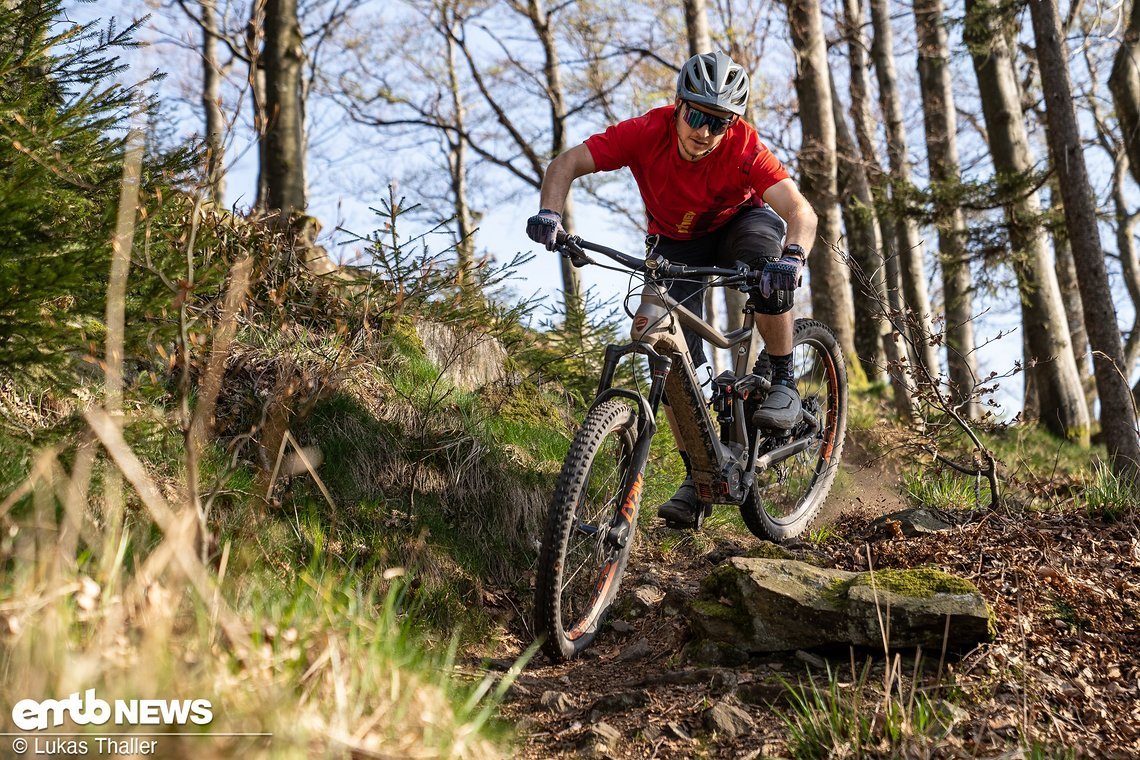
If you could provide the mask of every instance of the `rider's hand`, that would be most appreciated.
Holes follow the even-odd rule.
[[[762,272],[760,282],[760,292],[763,297],[767,298],[777,291],[790,291],[796,289],[802,282],[802,272],[805,262],[802,249],[798,246],[789,246],[784,249],[783,256],[778,260],[767,261]]]
[[[560,223],[562,215],[548,209],[541,209],[538,213],[527,220],[526,232],[529,238],[537,243],[544,245],[547,250],[553,250],[558,232],[564,231]]]

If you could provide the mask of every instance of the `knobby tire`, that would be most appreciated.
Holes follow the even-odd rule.
[[[634,526],[641,487],[641,473],[631,473],[633,448],[637,437],[637,416],[634,409],[616,399],[602,402],[591,409],[571,444],[554,492],[539,557],[536,590],[535,623],[544,640],[543,649],[555,662],[570,659],[591,645],[617,592],[629,558],[636,530],[631,530],[623,548],[611,547],[605,537],[614,515],[623,508],[631,511]],[[624,485],[631,476],[638,478],[627,504],[620,503]]]

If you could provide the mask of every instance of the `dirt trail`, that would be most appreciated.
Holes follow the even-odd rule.
[[[732,507],[720,507],[701,534],[683,534],[655,521],[639,537],[618,600],[601,635],[578,661],[554,665],[540,653],[519,678],[502,712],[519,725],[519,756],[530,758],[596,756],[620,758],[679,757],[764,757],[783,754],[785,727],[770,705],[785,693],[780,679],[802,676],[807,662],[821,663],[815,655],[776,656],[714,666],[690,664],[681,653],[689,634],[681,610],[685,600],[698,592],[700,582],[717,563],[761,544],[717,517]],[[868,518],[905,507],[903,500],[890,487],[890,475],[856,448],[851,451],[817,525],[824,525],[852,512]],[[723,701],[744,712],[718,708],[715,718],[709,709]],[[792,552],[803,552],[811,546],[792,543]],[[716,722],[737,720],[737,728]]]

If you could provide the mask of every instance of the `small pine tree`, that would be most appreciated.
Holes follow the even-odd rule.
[[[85,329],[102,321],[112,231],[115,218],[127,121],[145,103],[137,96],[137,87],[122,86],[113,79],[124,68],[113,53],[130,45],[135,25],[122,30],[59,21],[60,0],[27,1],[0,4],[0,242],[0,373],[26,375],[62,368],[70,350],[82,346]]]

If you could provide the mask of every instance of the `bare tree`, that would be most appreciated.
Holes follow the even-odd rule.
[[[881,236],[874,208],[874,200],[869,180],[845,116],[833,76],[829,76],[836,133],[837,157],[837,185],[841,202],[841,211],[847,235],[847,245],[853,263],[865,274],[869,292],[863,292],[859,278],[854,278],[853,302],[854,310],[855,345],[862,368],[869,379],[878,380],[886,363],[883,342],[885,322],[880,304],[886,304],[886,291],[881,254]]]
[[[469,272],[474,263],[474,226],[468,192],[468,161],[467,114],[457,64],[456,32],[459,24],[457,3],[450,0],[437,0],[438,24],[437,29],[442,28],[443,41],[446,47],[447,85],[451,98],[451,108],[454,118],[455,130],[442,130],[448,152],[448,165],[455,215],[458,283],[461,288],[466,287]]]
[[[1042,421],[1052,432],[1087,444],[1089,432],[1089,415],[1076,368],[1066,320],[1041,221],[1041,207],[1036,189],[1023,187],[1033,168],[1024,119],[1022,113],[1020,88],[1015,75],[1010,45],[1007,41],[1004,11],[988,0],[967,0],[965,33],[979,87],[992,158],[999,183],[1006,187],[1004,202],[1012,250],[1011,260],[1021,296],[1022,321],[1027,349],[1025,365],[1031,373]]]
[[[817,236],[809,256],[813,315],[833,328],[850,367],[858,363],[854,340],[854,323],[852,297],[847,267],[835,254],[832,247],[841,235],[837,188],[836,138],[821,10],[818,0],[786,0],[792,42],[796,55],[795,84],[802,127],[802,143],[799,161],[803,193],[819,216]]]
[[[1109,87],[1112,93],[1133,177],[1140,184],[1140,2],[1133,2],[1123,39],[1115,57],[1109,80]]]
[[[934,219],[938,234],[946,319],[946,351],[951,403],[962,404],[961,414],[967,419],[977,420],[980,410],[972,389],[977,380],[977,366],[974,341],[970,267],[966,247],[966,227],[964,214],[953,193],[947,200],[945,194],[961,183],[957,142],[957,123],[942,0],[915,0],[914,11],[918,41],[918,68],[923,108],[928,162],[931,182],[935,189]]]
[[[931,309],[926,284],[923,243],[915,220],[905,212],[905,205],[912,183],[902,108],[897,89],[893,47],[893,33],[887,0],[869,0],[874,36],[871,50],[878,82],[880,103],[886,129],[888,158],[890,169],[888,185],[894,213],[893,224],[900,264],[901,283],[907,307],[913,311],[924,332],[932,332]],[[912,358],[923,365],[932,377],[937,377],[939,364],[935,347],[924,341],[912,341],[911,345],[919,352]]]
[[[901,315],[903,302],[900,291],[900,269],[895,237],[889,231],[891,224],[888,204],[880,202],[887,194],[886,177],[878,162],[878,154],[873,140],[874,124],[870,106],[870,80],[866,53],[867,47],[863,33],[864,22],[863,0],[843,0],[843,22],[848,54],[851,101],[851,113],[856,141],[875,201],[874,212],[880,233],[878,254],[882,261],[881,266],[864,267],[865,274],[881,269],[890,312]],[[904,336],[889,333],[883,336],[883,346],[888,365],[895,369],[889,373],[896,411],[905,418],[913,414],[913,398],[903,370],[909,341],[903,340]]]
[[[264,65],[265,71],[267,121],[265,134],[266,150],[263,171],[266,175],[266,208],[279,212],[285,220],[294,213],[304,211],[306,204],[303,85],[302,73],[305,56],[304,42],[297,12],[297,0],[266,0]]]
[[[206,178],[209,197],[215,204],[223,204],[225,187],[224,148],[226,124],[221,105],[222,94],[221,87],[222,73],[217,54],[217,48],[219,35],[216,0],[199,0],[202,23],[202,58],[203,74],[202,105],[205,116]]]
[[[1140,444],[1118,325],[1097,224],[1097,210],[1085,163],[1078,124],[1072,105],[1072,92],[1055,0],[1032,0],[1029,4],[1045,98],[1050,150],[1063,197],[1066,223],[1070,236],[1093,358],[1094,369],[1101,406],[1100,422],[1114,472],[1131,482],[1137,482],[1140,475]]]

